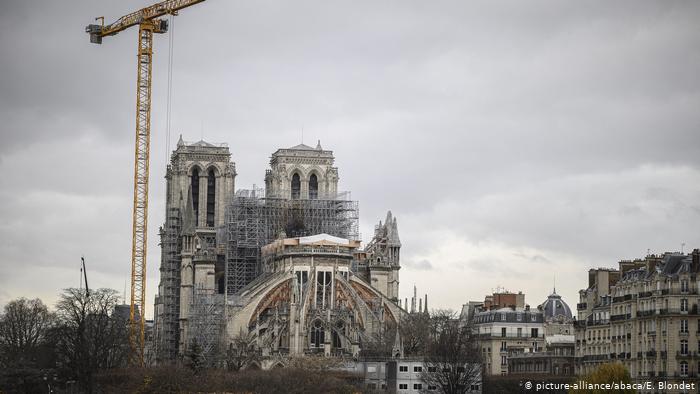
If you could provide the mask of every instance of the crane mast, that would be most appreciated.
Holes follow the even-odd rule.
[[[179,10],[204,1],[205,0],[171,0],[161,2],[123,16],[109,25],[88,25],[85,30],[89,33],[91,43],[102,44],[102,37],[114,35],[132,26],[139,25],[137,57],[136,106],[136,119],[133,202],[131,270],[131,293],[129,332],[129,340],[131,348],[131,363],[140,366],[144,365],[146,275],[149,173],[150,135],[151,93],[153,45],[153,34],[167,32],[167,20],[158,18],[169,14],[176,15]]]

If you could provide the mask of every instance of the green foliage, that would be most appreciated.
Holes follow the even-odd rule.
[[[615,363],[606,363],[601,365],[590,374],[580,380],[593,385],[599,384],[618,383],[630,384],[632,381],[628,371],[621,363],[617,362]],[[612,390],[592,388],[587,388],[583,390],[570,390],[570,393],[575,394],[592,394],[615,393],[628,393],[633,394],[637,392],[631,388],[627,390],[623,389]]]

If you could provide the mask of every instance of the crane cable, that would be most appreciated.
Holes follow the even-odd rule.
[[[166,167],[169,161],[168,158],[170,150],[171,136],[171,125],[172,103],[172,76],[174,44],[175,16],[171,14],[170,17],[169,42],[168,49],[168,65],[167,88],[167,98],[166,121],[166,134],[165,157]]]

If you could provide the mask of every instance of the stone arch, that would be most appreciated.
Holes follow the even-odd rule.
[[[301,197],[302,181],[301,176],[298,171],[294,171],[291,178],[290,185],[291,198],[294,199],[300,199]]]
[[[201,174],[204,173],[204,169],[205,167],[200,163],[198,162],[191,164],[187,171],[187,175],[190,177],[191,177],[195,169]]]

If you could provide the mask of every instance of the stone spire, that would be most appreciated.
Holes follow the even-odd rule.
[[[320,138],[317,143],[316,150],[322,150],[322,148],[320,142]]]

